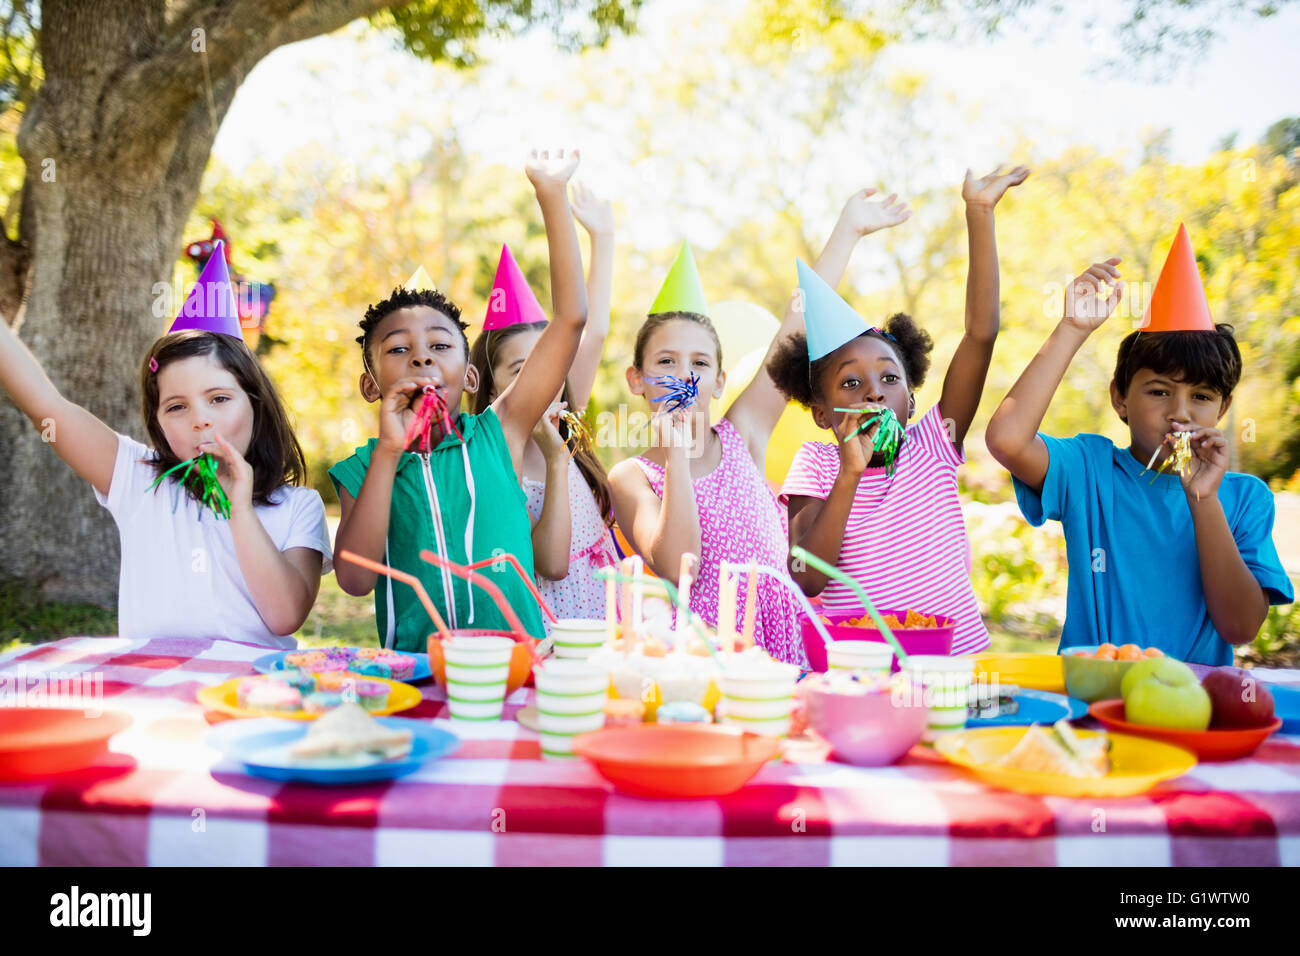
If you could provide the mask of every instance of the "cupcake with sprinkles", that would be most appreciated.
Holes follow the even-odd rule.
[[[373,680],[356,680],[352,686],[358,702],[368,711],[382,710],[386,706],[390,691],[390,685],[381,681]]]
[[[405,680],[410,678],[413,674],[416,662],[414,657],[390,651],[385,651],[374,658],[384,663],[389,667],[391,679],[398,680]]]

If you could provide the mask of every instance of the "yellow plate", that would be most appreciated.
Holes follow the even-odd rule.
[[[1196,756],[1185,749],[1158,741],[1122,734],[1108,734],[1111,742],[1111,771],[1103,778],[1082,778],[999,767],[992,763],[1014,748],[1028,728],[1022,727],[990,727],[941,735],[935,742],[935,749],[952,763],[967,768],[985,782],[997,787],[1022,793],[1074,797],[1124,797],[1144,793],[1159,782],[1186,774],[1197,764]],[[1081,738],[1097,736],[1097,732],[1076,730]]]
[[[315,720],[319,715],[299,710],[291,712],[241,708],[238,703],[237,688],[242,680],[260,678],[238,677],[215,686],[203,688],[197,692],[197,701],[206,708],[241,718],[275,717],[302,720]],[[362,679],[383,682],[391,687],[387,705],[384,709],[368,712],[373,716],[385,716],[409,709],[419,704],[422,698],[419,690],[407,684],[382,678],[366,677]]]
[[[1052,693],[1066,693],[1062,661],[1059,655],[1042,653],[979,654],[975,660],[975,676],[987,675],[989,680]]]

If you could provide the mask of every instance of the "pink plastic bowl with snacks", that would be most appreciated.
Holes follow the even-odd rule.
[[[934,655],[948,655],[952,648],[954,625],[952,620],[941,615],[929,614],[937,619],[940,626],[934,628],[900,629],[893,632],[907,654]],[[821,616],[832,622],[824,626],[833,640],[857,640],[885,642],[883,634],[875,627],[864,627],[843,623],[850,620],[867,617],[865,608],[836,613],[822,613]],[[803,641],[811,669],[818,672],[825,672],[828,668],[826,646],[811,620],[804,614],[800,614],[800,624]],[[899,620],[906,620],[907,610],[880,609],[880,616],[892,615]],[[898,671],[899,665],[896,657],[891,670]]]

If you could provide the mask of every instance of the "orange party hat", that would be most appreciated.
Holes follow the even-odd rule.
[[[1139,330],[1145,332],[1202,331],[1214,332],[1215,328],[1193,250],[1185,226],[1181,224],[1151,296]]]

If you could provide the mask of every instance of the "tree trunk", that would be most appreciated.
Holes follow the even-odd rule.
[[[17,142],[27,173],[22,240],[30,244],[32,266],[29,294],[19,333],[64,396],[85,407],[118,432],[146,439],[139,407],[139,362],[149,344],[166,330],[180,303],[170,296],[156,306],[155,284],[169,281],[216,134],[241,79],[262,56],[279,45],[332,30],[385,4],[368,0],[192,3],[183,12],[184,22],[167,22],[168,4],[158,0],[87,2],[83,0],[46,0],[40,42],[45,82],[26,111]],[[116,603],[119,547],[115,526],[90,489],[46,445],[59,431],[35,428],[0,394],[0,580],[20,580],[48,599]]]

